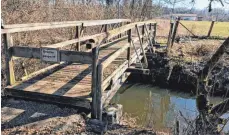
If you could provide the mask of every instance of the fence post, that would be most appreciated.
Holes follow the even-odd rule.
[[[172,23],[170,25],[170,30],[167,43],[167,54],[169,57],[171,49],[173,45],[176,35],[179,23],[180,19],[180,17],[178,17],[175,23],[176,24]]]
[[[172,34],[172,38],[171,43],[172,41],[171,46],[172,47],[175,40],[176,35],[177,31],[179,25],[180,17],[178,17],[173,28]]]
[[[170,52],[171,46],[171,37],[173,29],[174,23],[175,22],[170,22],[170,29],[167,42],[167,54],[171,53]]]
[[[207,37],[210,37],[212,30],[215,22],[214,19],[211,23],[208,33]]]

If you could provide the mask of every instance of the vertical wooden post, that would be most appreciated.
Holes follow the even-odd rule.
[[[149,47],[150,45],[149,50],[151,54],[154,50],[153,47],[153,43],[151,39],[149,31],[146,24],[145,25],[146,37],[149,43]]]
[[[79,26],[76,26],[76,32],[75,37],[76,39],[80,39],[80,30]],[[76,43],[77,51],[80,51],[80,42],[78,42]]]
[[[91,111],[91,115],[93,119],[96,119],[97,117],[97,91],[96,93],[97,85],[97,66],[98,52],[98,48],[96,47],[92,49],[93,60],[92,65],[92,100]]]
[[[142,39],[140,37],[140,33],[137,25],[135,26],[136,28],[139,39],[141,49],[143,54],[144,64],[145,64],[144,67],[148,67],[148,63],[147,58],[145,54],[145,51],[143,47]]]
[[[175,23],[175,26],[173,27],[172,36],[171,43],[171,47],[172,47],[175,40],[176,35],[177,31],[179,25],[180,17],[178,17]]]
[[[171,37],[173,29],[174,23],[175,22],[170,22],[170,29],[167,42],[167,55],[169,53],[171,46]]]
[[[102,25],[100,31],[100,33],[102,33],[104,29],[104,27],[106,26]]]
[[[174,134],[179,135],[179,121],[177,119],[176,124],[176,133]]]
[[[120,33],[118,38],[121,38],[122,37],[122,33]],[[122,27],[122,21],[120,24],[120,27]]]
[[[145,27],[146,26],[142,25],[142,42],[144,45],[144,39],[145,31]]]
[[[108,32],[108,25],[106,23],[104,26],[104,32]]]
[[[152,23],[150,23],[149,26],[149,32],[151,33],[149,33],[151,36],[152,30],[151,32],[152,28]]]
[[[107,34],[108,30],[108,24],[105,24],[104,27],[104,32],[106,32]],[[110,41],[106,41],[104,42],[108,42]]]
[[[156,37],[157,27],[157,23],[155,23],[154,26],[153,31],[154,29],[153,36],[153,41],[154,43],[152,44],[156,44]]]
[[[102,89],[103,73],[103,65],[101,64],[99,64],[97,68],[97,89],[96,91],[97,95],[96,93],[97,97],[97,119],[101,121],[102,121],[102,113],[103,109],[102,96]]]
[[[6,85],[10,85],[14,84],[16,80],[15,81],[14,69],[14,65],[12,57],[12,54],[9,48],[12,46],[13,46],[13,39],[11,35],[9,34],[3,34],[4,46],[5,60],[6,76]],[[3,20],[1,23],[1,28],[4,29]]]
[[[214,19],[211,23],[208,33],[207,37],[210,37],[212,30],[215,22]]]
[[[176,24],[171,23],[170,33],[172,34],[169,34],[167,46],[167,54],[169,57],[171,49],[175,40],[176,35],[177,31],[179,25],[180,17],[178,17],[175,23]]]
[[[4,41],[4,45],[5,59],[6,76],[7,79],[6,84],[7,85],[11,85],[15,83],[14,67],[14,65],[11,52],[9,48],[9,47],[13,46],[12,36],[9,34],[3,34]]]
[[[128,39],[129,47],[127,49],[127,56],[128,64],[128,68],[130,65],[130,52],[131,50],[130,49],[132,37],[132,31],[130,28],[128,31]]]

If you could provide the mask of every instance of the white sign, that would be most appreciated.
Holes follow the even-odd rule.
[[[47,48],[42,48],[41,51],[41,58],[43,61],[54,62],[58,62],[58,50],[57,49]]]

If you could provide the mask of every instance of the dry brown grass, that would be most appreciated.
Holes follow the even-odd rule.
[[[210,27],[211,22],[209,21],[181,21],[181,23],[185,26],[193,33],[198,36],[207,36],[208,32],[208,31]],[[228,31],[229,33],[229,22],[215,22],[215,24],[212,31],[211,36],[229,37],[227,36],[229,36]],[[157,22],[158,26],[157,35],[160,36],[168,36],[170,27],[170,20],[168,19],[156,19],[155,21]],[[182,36],[192,36],[192,34],[186,30],[183,26],[179,25],[178,28],[177,35]]]
[[[174,45],[172,49],[172,55],[180,58],[186,60],[184,61],[192,62],[199,61],[203,61],[209,58],[217,49],[223,42],[223,40],[196,40],[190,39],[190,40],[183,43],[174,43]],[[183,56],[183,57],[181,56],[182,54]]]

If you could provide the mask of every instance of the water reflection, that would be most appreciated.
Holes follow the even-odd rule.
[[[162,130],[167,129],[173,126],[174,121],[178,118],[179,110],[186,118],[190,119],[194,119],[198,114],[196,106],[196,102],[194,98],[189,94],[173,92],[163,89],[157,87],[153,87],[145,85],[142,85],[138,84],[127,89],[125,88],[129,86],[123,86],[112,100],[112,102],[122,104],[124,109],[123,111],[129,114],[134,117],[137,117],[137,123],[145,127],[152,127],[157,130],[159,129]],[[212,98],[213,103],[217,103],[221,101],[223,99],[217,98]]]

